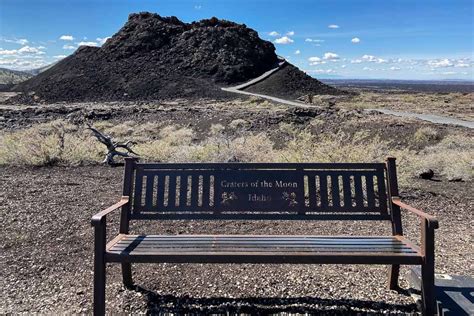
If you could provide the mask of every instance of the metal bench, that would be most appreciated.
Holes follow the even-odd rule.
[[[106,262],[122,263],[123,284],[129,288],[133,286],[131,263],[279,263],[306,264],[389,264],[389,288],[398,289],[399,265],[422,265],[422,277],[423,314],[430,315],[435,312],[434,283],[434,231],[439,225],[434,217],[401,202],[399,196],[394,157],[383,163],[193,163],[174,164],[158,163],[144,164],[132,158],[126,158],[122,200],[92,217],[92,224],[95,228],[94,295],[94,314],[105,314],[105,290]],[[387,236],[240,235],[129,235],[129,221],[134,220],[191,220],[383,220],[391,222],[392,234]],[[403,236],[400,212],[401,208],[417,215],[421,218],[421,248],[415,245]],[[106,214],[121,208],[120,233],[107,244],[106,237]]]

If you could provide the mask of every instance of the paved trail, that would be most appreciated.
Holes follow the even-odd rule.
[[[255,96],[273,101],[278,103],[305,108],[318,107],[313,105],[309,105],[305,103],[297,101],[292,101],[272,96],[260,94],[244,91],[242,90],[265,79],[277,71],[285,64],[286,64],[286,60],[280,58],[280,61],[277,67],[270,70],[266,72],[260,76],[253,79],[245,83],[241,84],[237,86],[225,88],[221,88],[221,90],[233,93],[243,94],[244,95]]]
[[[388,109],[368,109],[365,111],[376,111],[385,114],[401,117],[411,118],[415,118],[426,121],[439,124],[445,124],[456,125],[474,129],[474,122],[443,116],[428,114],[424,114],[409,112],[399,111],[395,111]]]
[[[262,81],[280,69],[286,62],[284,59],[280,59],[281,61],[276,68],[270,70],[258,77],[237,86],[225,88],[220,88],[224,91],[245,95],[254,96],[270,100],[279,103],[304,108],[312,108],[320,106],[311,105],[297,101],[293,101],[271,96],[244,91],[242,89]],[[422,114],[410,112],[396,111],[385,109],[366,109],[365,112],[370,112],[374,111],[385,114],[401,117],[414,118],[438,124],[445,124],[462,126],[473,129],[474,127],[474,122],[462,120],[450,117],[427,114]]]

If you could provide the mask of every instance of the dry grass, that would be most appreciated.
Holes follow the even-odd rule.
[[[468,120],[474,120],[474,112],[473,107],[474,93],[449,93],[445,94],[429,93],[391,93],[363,92],[358,95],[350,99],[338,101],[337,106],[355,109],[380,108],[387,108],[395,110],[429,114],[434,114],[453,117]]]
[[[388,141],[372,136],[369,131],[362,131],[352,134],[343,133],[314,135],[307,129],[299,129],[290,124],[279,124],[279,134],[282,145],[277,148],[274,143],[266,133],[253,133],[248,131],[249,123],[241,118],[225,126],[219,124],[211,126],[209,136],[201,141],[197,141],[194,131],[190,128],[175,126],[162,127],[153,123],[142,124],[137,128],[135,122],[127,122],[117,125],[105,122],[96,124],[96,127],[113,136],[118,140],[132,140],[138,143],[133,149],[146,161],[179,162],[227,162],[231,161],[254,162],[380,162],[390,155],[398,158],[400,180],[401,186],[408,186],[411,178],[424,168],[431,168],[438,174],[448,178],[461,178],[466,181],[474,178],[473,172],[474,142],[467,136],[449,135],[440,141],[436,130],[424,127],[414,133],[412,141],[422,150],[398,149]],[[97,163],[103,159],[105,148],[83,127],[72,125],[63,121],[55,121],[23,130],[6,133],[0,136],[0,165],[76,165]]]

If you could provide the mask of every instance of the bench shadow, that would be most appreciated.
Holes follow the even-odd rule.
[[[198,297],[165,295],[161,295],[136,285],[135,291],[142,293],[147,303],[147,315],[154,315],[170,314],[203,315],[220,315],[239,314],[262,315],[285,313],[323,315],[377,315],[389,313],[390,314],[411,314],[417,312],[417,306],[415,303],[407,305],[397,304],[389,304],[380,301],[376,301],[349,299],[324,299],[316,297],[249,297],[237,298],[215,297]]]

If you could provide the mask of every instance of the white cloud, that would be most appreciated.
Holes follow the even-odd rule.
[[[334,61],[340,59],[340,58],[337,54],[330,52],[326,52],[323,57],[323,59],[328,60]]]
[[[454,67],[461,68],[466,68],[471,66],[469,64],[464,62],[465,61],[459,61],[458,63],[454,65]]]
[[[308,58],[309,64],[312,66],[317,65],[326,64],[326,61],[324,61],[320,58],[315,56],[313,57]]]
[[[378,58],[372,55],[367,55],[367,54],[362,56],[362,60],[368,62],[383,63],[387,63],[388,61],[384,59],[380,58]]]
[[[46,54],[43,52],[39,49],[35,47],[25,46],[24,46],[18,50],[18,53],[23,54]]]
[[[430,60],[428,61],[428,65],[435,68],[443,68],[452,67],[455,65],[450,60],[446,58],[447,59]]]
[[[364,67],[363,70],[367,71],[371,71],[372,69],[368,67]]]
[[[75,38],[71,35],[63,35],[59,37],[60,40],[69,41],[73,41],[74,39]]]
[[[393,66],[389,68],[390,70],[395,71],[401,70],[401,68]]]
[[[63,49],[68,50],[74,50],[76,47],[75,46],[66,44],[66,45],[63,46]]]
[[[47,65],[50,62],[46,62],[41,56],[31,56],[33,57],[26,56],[22,56],[18,58],[10,58],[13,56],[5,56],[4,58],[0,58],[0,64],[9,68],[19,70],[23,70],[37,68]],[[23,58],[33,58],[29,60]]]
[[[274,37],[279,36],[281,35],[277,32],[275,31],[273,31],[268,34],[268,35]]]
[[[452,67],[461,68],[467,68],[471,66],[471,61],[469,58],[453,59],[444,58],[440,59],[435,59],[429,60],[427,61],[427,65],[433,68],[448,68]]]
[[[333,29],[338,29],[339,27],[340,26],[335,24],[332,24],[328,25],[328,28]]]
[[[344,65],[341,65],[341,68],[346,68],[348,66]]]
[[[294,53],[296,55],[298,55],[302,52],[300,50],[296,50]]]
[[[332,69],[317,69],[309,71],[315,73],[320,74],[330,74],[336,72]]]
[[[363,54],[362,59],[365,61],[371,62],[375,62],[377,59],[376,57],[372,55],[366,55],[368,54],[364,55]]]
[[[196,5],[195,4],[194,9],[199,10],[202,8],[202,5]]]
[[[14,55],[18,53],[18,51],[16,50],[4,50],[0,48],[0,55]]]
[[[8,43],[12,43],[19,44],[23,46],[29,43],[30,42],[26,39],[17,39],[15,38],[11,39],[1,38],[0,36],[0,40]]]
[[[447,72],[443,72],[440,74],[445,75],[453,75],[457,74],[457,72],[451,71]]]
[[[89,41],[88,42],[82,41],[83,42],[75,43],[79,46],[91,46],[96,47],[99,45],[95,42]]]
[[[100,37],[96,38],[96,41],[101,45],[103,45],[107,40],[111,38],[112,37],[98,38]]]
[[[306,37],[305,42],[310,42],[321,43],[325,41],[320,39],[315,39],[307,38]]]
[[[274,43],[279,44],[289,44],[295,42],[292,39],[286,36],[282,36],[284,37],[279,38],[274,41]]]
[[[355,44],[360,43],[360,39],[357,37],[355,37],[351,39],[351,42]]]
[[[26,39],[20,39],[16,40],[16,43],[21,45],[25,45],[29,43],[30,42]]]
[[[291,36],[295,35],[295,32],[294,31],[290,31],[286,33],[287,36]]]
[[[52,56],[56,59],[62,59],[68,56],[66,55],[55,55],[57,56]]]
[[[363,62],[361,59],[353,59],[355,60],[351,60],[350,63],[355,64],[359,64]]]

